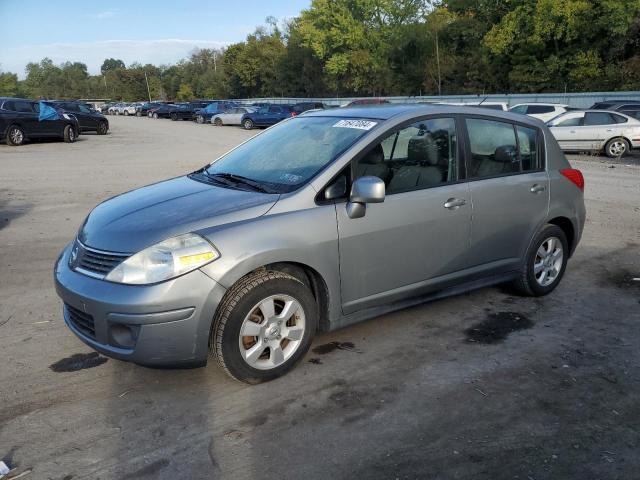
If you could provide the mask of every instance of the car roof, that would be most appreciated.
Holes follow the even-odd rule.
[[[438,104],[392,104],[364,106],[345,107],[337,109],[331,109],[319,110],[306,113],[304,117],[326,117],[349,118],[366,118],[382,120],[388,120],[394,117],[408,114],[419,115],[442,114],[461,114],[465,113],[489,117],[494,117],[508,120],[520,123],[526,123],[539,126],[542,122],[536,118],[510,112],[506,111],[495,110],[474,106],[465,106]]]
[[[519,103],[509,108],[513,108],[518,106],[525,105],[530,106],[528,105],[553,106],[567,107],[570,105],[566,104],[558,103],[554,103],[548,102],[550,103],[538,102],[522,102],[524,103]]]

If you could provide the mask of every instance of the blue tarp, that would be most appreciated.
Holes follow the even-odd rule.
[[[56,109],[50,105],[44,102],[40,101],[39,104],[39,121],[50,120],[55,120],[60,119],[60,115]]]

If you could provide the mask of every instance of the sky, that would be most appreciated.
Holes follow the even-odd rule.
[[[68,0],[61,2],[49,0],[0,0],[0,70],[14,72],[24,79],[26,63],[39,61],[47,56],[57,64],[67,61],[85,63],[90,74],[98,74],[104,58],[118,58],[129,64],[137,61],[143,64],[150,63],[157,65],[175,63],[197,48],[221,47],[242,40],[269,16],[284,19],[296,16],[311,4],[311,0],[202,0],[198,1],[188,0],[111,0],[103,2]]]

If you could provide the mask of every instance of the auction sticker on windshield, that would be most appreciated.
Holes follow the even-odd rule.
[[[351,128],[365,130],[369,130],[374,127],[378,123],[373,121],[365,120],[360,120],[348,119],[346,120],[341,120],[334,124],[333,127],[342,128]]]

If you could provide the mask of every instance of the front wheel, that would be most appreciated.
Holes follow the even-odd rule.
[[[70,125],[66,125],[64,129],[63,136],[64,142],[69,143],[73,143],[75,142],[77,137],[75,129]]]
[[[630,147],[626,139],[622,138],[615,138],[608,141],[605,146],[605,153],[608,157],[612,158],[616,158],[621,157],[625,155],[629,152]]]
[[[222,126],[223,124],[222,120],[220,118],[216,118],[214,121],[214,125],[217,126]]]
[[[157,113],[153,113],[152,118],[154,119],[158,119],[159,117]]]
[[[129,114],[128,110],[124,110],[124,116],[129,116]]]
[[[177,121],[178,117],[177,119],[177,114],[173,113],[170,116],[170,117],[172,121]]]
[[[555,225],[546,224],[534,238],[526,254],[519,278],[515,280],[514,285],[524,296],[542,296],[548,294],[556,288],[564,274],[569,254],[569,247],[565,233],[561,228]]]
[[[251,130],[254,126],[254,124],[252,120],[250,119],[245,119],[242,124],[244,129],[247,130]]]
[[[99,123],[97,129],[97,134],[99,135],[103,135],[107,134],[108,128],[107,122],[103,121]]]
[[[271,380],[287,373],[308,352],[316,327],[318,314],[315,300],[309,288],[295,277],[279,271],[259,271],[248,275],[236,283],[227,293],[219,306],[213,326],[211,342],[212,352],[221,367],[232,377],[240,381],[253,384]]]
[[[25,140],[25,136],[24,132],[21,127],[16,125],[12,125],[7,131],[6,140],[7,144],[11,146],[19,146],[23,144]]]
[[[203,124],[204,122],[204,117],[202,115],[198,115],[196,120],[198,124]]]
[[[141,117],[142,116],[142,112],[141,111],[137,111],[136,114],[137,117]]]

